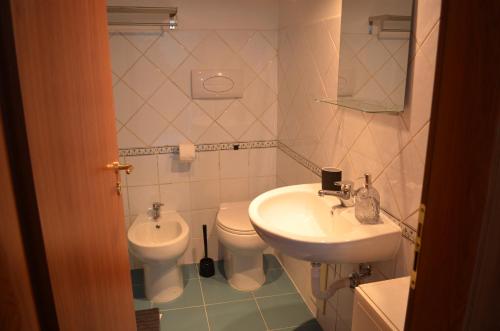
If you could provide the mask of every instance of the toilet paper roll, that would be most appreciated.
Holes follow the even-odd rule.
[[[179,159],[182,161],[189,162],[194,160],[195,158],[195,145],[193,144],[180,144],[179,147]]]

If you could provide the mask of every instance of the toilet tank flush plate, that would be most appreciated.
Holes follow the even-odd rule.
[[[217,70],[192,70],[191,75],[192,99],[222,99],[239,98],[243,97],[243,74],[241,69],[223,69]]]

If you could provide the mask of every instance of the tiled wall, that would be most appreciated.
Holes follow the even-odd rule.
[[[276,1],[214,0],[209,2],[201,0],[170,0],[167,5],[178,7],[178,29],[174,31],[147,30],[127,27],[110,29],[110,42],[117,131],[119,147],[134,152],[133,148],[145,148],[190,142],[198,145],[248,141],[271,141],[277,139],[277,5]],[[217,243],[213,229],[216,212],[221,202],[249,199],[275,186],[275,148],[232,150],[198,152],[195,161],[190,164],[179,163],[177,154],[163,154],[126,156],[124,161],[135,165],[135,171],[125,178],[123,194],[126,215],[129,223],[140,213],[145,213],[153,201],[165,202],[165,209],[178,210],[191,226],[192,241],[181,262],[188,263],[197,262],[202,254],[201,224],[209,224],[211,257],[218,258]],[[191,69],[242,69],[244,76],[244,96],[240,99],[214,100],[192,100],[191,95]],[[111,0],[108,4],[117,5],[166,6],[165,1],[129,0]],[[138,267],[138,260],[132,260],[132,267]]]
[[[162,32],[151,30],[145,31],[123,30],[110,33],[110,40],[119,147],[123,148],[149,146],[174,145],[182,142],[203,143],[262,140],[276,139],[277,99],[277,31],[259,21],[258,16],[265,14],[256,11],[249,15],[255,17],[255,27],[251,29],[227,28],[216,22],[219,29],[193,26],[188,29],[183,25],[185,15],[183,4],[179,4],[179,30]],[[245,89],[243,98],[219,100],[191,100],[191,73],[192,69],[239,69],[243,71]],[[213,2],[212,6],[220,12],[226,11],[229,0]],[[262,7],[261,11],[272,10],[274,1],[266,7]],[[258,23],[263,25],[259,30]]]
[[[139,214],[150,208],[153,201],[159,201],[165,204],[164,210],[177,210],[191,227],[191,239],[189,248],[181,260],[182,263],[196,263],[203,255],[202,224],[208,224],[209,246],[211,258],[219,259],[219,249],[214,226],[216,214],[220,203],[247,200],[254,198],[259,194],[275,187],[276,148],[260,148],[255,149],[226,150],[202,152],[198,153],[195,161],[189,164],[178,161],[178,154],[166,154],[123,157],[123,161],[135,165],[133,173],[125,177],[125,186],[123,191],[126,219],[130,222]],[[133,259],[133,267],[139,267],[138,260]]]
[[[345,179],[356,179],[366,171],[372,172],[375,180],[373,185],[380,191],[383,208],[399,219],[407,229],[415,229],[417,224],[417,213],[422,187],[434,74],[440,11],[440,0],[417,1],[416,24],[414,52],[411,57],[408,105],[403,113],[394,115],[363,113],[312,102],[315,98],[323,96],[336,97],[339,55],[340,1],[319,0],[314,2],[302,0],[293,2],[282,0],[280,4],[278,87],[279,91],[278,138],[291,152],[278,151],[277,185],[286,185],[319,181],[319,177],[289,156],[294,154],[318,166],[335,166],[343,169]],[[326,330],[342,330],[350,328],[352,309],[352,290],[345,289],[328,301],[326,316],[317,311]],[[404,239],[395,260],[376,264],[375,279],[408,275],[413,257],[413,242]],[[308,264],[285,256],[280,257],[311,308],[316,309],[310,290]],[[331,275],[347,274],[354,266],[347,265],[330,265]]]

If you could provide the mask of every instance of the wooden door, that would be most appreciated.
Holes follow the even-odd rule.
[[[500,308],[498,297],[500,290],[499,274],[500,270],[500,65],[500,46],[498,34],[500,30],[500,2],[496,0],[473,1],[463,0],[443,0],[436,73],[424,185],[422,200],[426,207],[420,252],[418,256],[416,284],[410,293],[405,330],[500,330],[498,315]]]
[[[15,200],[14,190],[12,184],[6,146],[4,139],[3,124],[2,117],[0,116],[0,216],[2,229],[0,232],[0,264],[4,270],[0,273],[0,319],[0,328],[5,331],[24,330],[28,330],[39,331],[39,325],[35,301],[32,290],[26,257]]]
[[[57,321],[61,330],[135,330],[135,323],[122,202],[115,189],[116,177],[113,171],[106,169],[106,165],[117,160],[118,152],[114,120],[105,0],[65,1],[11,0],[10,4],[20,86],[33,179]]]

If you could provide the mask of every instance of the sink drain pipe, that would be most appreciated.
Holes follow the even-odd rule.
[[[311,286],[313,295],[318,299],[322,300],[326,300],[333,296],[339,289],[350,287],[351,288],[355,288],[360,284],[362,279],[371,275],[371,266],[368,264],[360,264],[358,272],[353,272],[347,277],[345,277],[334,282],[325,290],[320,290],[320,273],[321,263],[313,262],[311,264]]]

